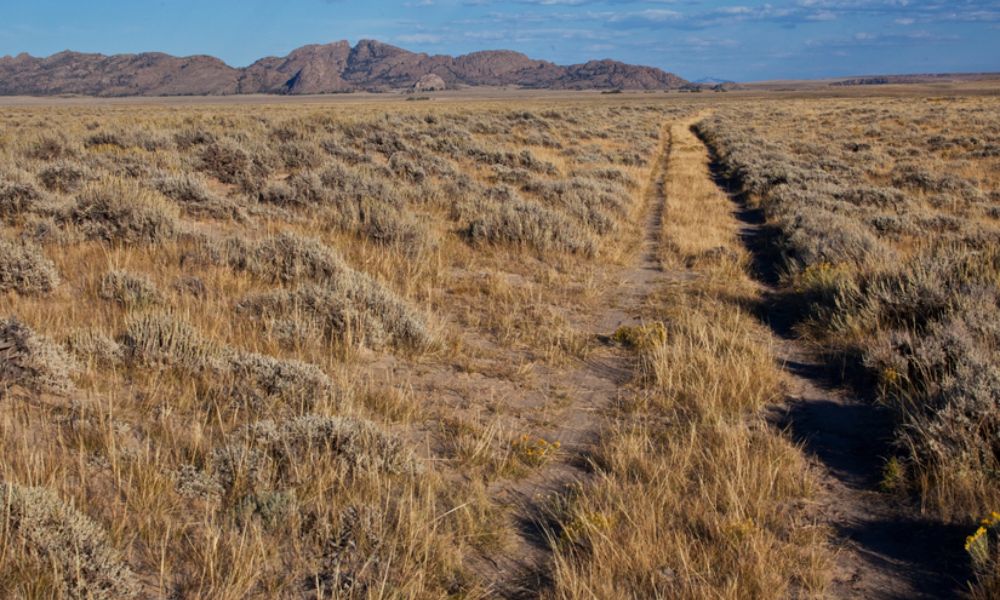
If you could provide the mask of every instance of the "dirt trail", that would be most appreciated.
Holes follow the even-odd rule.
[[[758,316],[771,329],[775,352],[787,375],[787,398],[775,411],[772,421],[802,446],[819,473],[822,488],[816,500],[815,513],[818,520],[829,525],[834,534],[833,545],[837,553],[830,596],[841,598],[943,598],[956,596],[967,576],[962,544],[967,531],[922,518],[914,501],[879,491],[882,466],[891,453],[890,443],[893,424],[889,413],[845,386],[842,374],[825,362],[816,350],[797,337],[793,330],[795,316],[786,291],[778,286],[778,259],[773,254],[771,241],[776,232],[765,223],[761,210],[748,207],[725,179],[717,176],[715,181],[733,199],[736,209],[733,216],[742,223],[741,238],[753,257],[754,275],[762,289]]]
[[[557,426],[547,435],[561,444],[560,452],[550,461],[527,477],[515,482],[499,482],[492,491],[500,503],[515,507],[517,538],[501,555],[486,558],[493,572],[484,575],[498,596],[510,598],[535,598],[547,580],[550,554],[546,537],[545,517],[546,503],[551,496],[586,478],[589,472],[588,455],[599,435],[603,411],[623,393],[635,393],[627,389],[633,377],[634,355],[611,343],[610,336],[619,326],[641,324],[644,301],[664,281],[681,275],[663,271],[658,256],[665,200],[664,191],[671,145],[669,124],[662,129],[661,143],[646,185],[643,240],[632,264],[615,275],[619,283],[600,311],[574,323],[578,330],[605,342],[582,360],[568,368],[535,367],[535,375],[553,388],[563,389],[572,401],[560,411]]]

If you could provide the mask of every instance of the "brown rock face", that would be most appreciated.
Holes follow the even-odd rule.
[[[567,67],[567,72],[562,82],[566,88],[605,88],[628,89],[658,89],[677,88],[688,82],[675,75],[656,68],[630,65],[617,61],[607,60],[591,61],[584,64]]]
[[[496,51],[481,51],[457,57],[453,61],[454,71],[464,84],[471,85],[523,85],[530,86],[540,81],[555,81],[562,75],[565,68],[546,61],[535,60],[516,52],[504,50]]]
[[[354,87],[342,78],[352,50],[347,40],[326,45],[309,45],[297,49],[284,58],[265,57],[244,70],[239,83],[239,93],[280,93],[309,94],[351,91]]]
[[[458,86],[515,86],[531,88],[586,89],[663,89],[680,87],[688,82],[676,76],[656,68],[630,65],[612,60],[591,61],[581,65],[561,66],[506,50],[477,52],[457,57],[416,53],[373,40],[363,40],[353,47],[346,41],[300,47],[285,57],[266,57],[245,68],[232,68],[216,58],[206,56],[176,57],[159,53],[110,56],[64,52],[42,59],[24,54],[0,58],[0,95],[48,95],[71,94],[102,96],[214,95],[256,93],[285,94],[317,94],[366,90],[415,89],[421,81],[435,89]]]
[[[106,56],[98,54],[85,54],[66,51],[45,58],[35,58],[23,54],[15,58],[0,58],[0,95],[42,95],[77,94],[97,96],[223,94],[236,93],[239,71],[212,57],[198,56],[180,58],[160,53]]]

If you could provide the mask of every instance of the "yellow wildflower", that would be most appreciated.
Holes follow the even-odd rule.
[[[975,533],[967,537],[965,545],[965,550],[968,551],[986,534],[987,530],[985,526],[980,526]]]
[[[542,463],[559,449],[561,445],[558,441],[550,442],[541,437],[533,438],[528,435],[522,435],[521,437],[512,442],[512,447],[518,457],[523,461],[533,465],[537,465]]]

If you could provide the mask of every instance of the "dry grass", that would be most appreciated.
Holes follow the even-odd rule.
[[[246,111],[229,107],[193,107],[179,111],[102,107],[0,113],[0,240],[0,313],[17,352],[1,371],[0,472],[11,497],[39,494],[79,532],[46,515],[29,536],[21,500],[8,502],[0,543],[0,595],[29,598],[126,596],[187,598],[306,597],[483,597],[489,585],[477,567],[480,556],[504,550],[513,534],[506,507],[486,491],[491,482],[519,479],[545,463],[519,457],[511,442],[525,431],[542,431],[558,393],[539,386],[532,365],[559,365],[585,353],[592,340],[574,330],[574,315],[599,302],[603,274],[625,260],[636,244],[637,183],[646,177],[643,154],[655,151],[657,129],[673,109],[634,101],[563,106],[531,105],[516,111],[490,104],[330,112],[305,106]],[[473,411],[455,405],[447,389],[462,378],[481,382],[482,399]],[[541,398],[538,408],[515,405],[520,395]],[[575,141],[588,143],[591,154],[576,154]]]
[[[594,454],[595,481],[553,507],[555,560],[553,597],[718,598],[821,596],[830,573],[825,531],[809,524],[802,507],[813,486],[800,451],[766,425],[760,411],[781,396],[781,373],[759,323],[739,307],[753,300],[756,292],[745,271],[746,256],[738,241],[730,201],[711,183],[704,149],[682,123],[671,130],[671,158],[667,167],[664,245],[661,260],[691,270],[692,282],[672,284],[657,292],[651,317],[662,323],[661,333],[636,346],[646,373],[645,392],[617,406]]]
[[[405,103],[329,108],[321,105],[144,107],[108,106],[0,108],[0,344],[12,338],[17,351],[0,371],[0,479],[7,498],[0,526],[0,596],[29,598],[125,596],[167,598],[488,597],[497,593],[487,563],[518,550],[517,507],[502,492],[581,458],[555,435],[579,407],[569,378],[601,345],[593,319],[626,291],[622,274],[641,249],[660,147],[671,130],[661,263],[685,275],[642,306],[645,327],[620,331],[615,349],[634,357],[634,382],[600,418],[601,440],[592,450],[593,477],[551,503],[551,560],[541,561],[552,597],[764,597],[821,595],[830,576],[825,532],[806,521],[802,508],[814,487],[799,451],[765,425],[760,413],[782,390],[767,336],[743,308],[757,299],[729,206],[707,178],[705,153],[685,128],[693,107],[651,96],[492,103]],[[787,227],[788,283],[816,299],[845,299],[829,337],[863,346],[872,362],[898,360],[898,347],[878,351],[890,331],[860,329],[870,314],[901,319],[887,298],[934,299],[925,328],[900,331],[961,349],[961,368],[988,378],[993,361],[990,247],[996,220],[994,168],[980,177],[977,165],[993,165],[994,129],[987,100],[922,109],[897,99],[856,111],[855,104],[728,106],[713,126],[753,151],[763,132],[738,130],[730,114],[781,125],[774,136],[807,140],[777,157],[765,143],[766,168],[744,164],[741,181],[761,198],[774,196],[774,220]],[[980,509],[996,488],[977,465],[975,486],[941,485],[950,472],[905,461],[907,480],[962,515]],[[936,399],[991,397],[990,381],[951,374],[929,393]],[[925,380],[914,377],[886,394],[900,406],[926,405]],[[966,251],[927,255],[920,239],[925,226]],[[940,367],[927,345],[904,357],[914,376]],[[977,122],[987,131],[974,143],[941,130]],[[831,158],[815,179],[789,157]],[[864,147],[873,118],[887,130],[880,146]],[[939,153],[934,164],[906,166],[914,149]],[[873,269],[871,256],[899,258],[907,269]],[[916,425],[937,426],[937,413],[907,410]],[[954,282],[978,290],[961,298],[939,291]],[[862,187],[843,182],[878,164]],[[799,116],[808,135],[784,123]]]
[[[765,214],[778,233],[771,247],[783,272],[783,285],[800,310],[799,331],[858,371],[895,412],[898,423],[893,455],[887,458],[885,489],[918,494],[925,508],[943,518],[970,526],[1000,506],[1000,444],[997,399],[1000,395],[1000,334],[1000,228],[996,206],[1000,193],[1000,122],[993,99],[952,98],[923,102],[902,99],[861,102],[795,102],[778,106],[734,109],[698,125],[718,154],[727,174]],[[767,129],[755,125],[766,119]]]

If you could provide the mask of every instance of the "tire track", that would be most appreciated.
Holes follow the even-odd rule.
[[[482,574],[494,594],[508,598],[534,598],[548,583],[551,529],[546,522],[546,506],[549,498],[586,479],[589,475],[588,453],[599,438],[604,410],[623,394],[632,393],[628,388],[634,372],[634,357],[612,344],[604,343],[585,360],[580,361],[567,370],[557,370],[547,367],[535,367],[535,374],[553,386],[567,389],[574,401],[559,414],[559,426],[549,434],[561,443],[560,452],[529,476],[515,482],[499,482],[492,491],[500,504],[514,507],[516,539],[500,556],[484,557],[492,572]],[[621,283],[604,304],[605,309],[576,324],[577,329],[606,342],[618,327],[641,324],[645,299],[665,281],[684,274],[663,271],[658,257],[665,204],[664,190],[672,143],[669,122],[662,129],[660,146],[644,190],[644,206],[642,242],[631,265],[621,270],[616,277]]]

